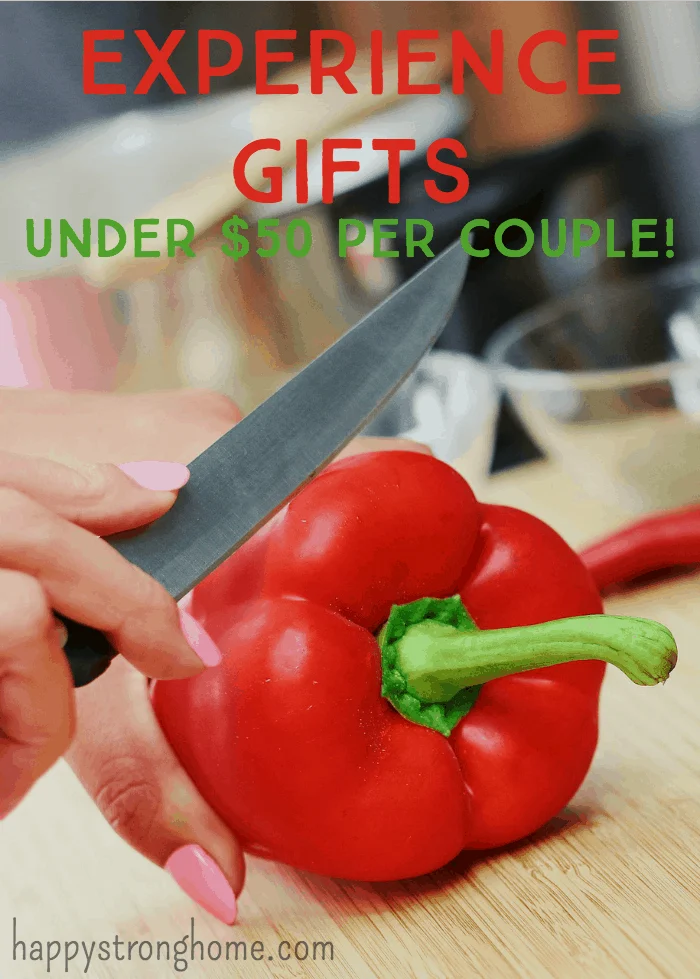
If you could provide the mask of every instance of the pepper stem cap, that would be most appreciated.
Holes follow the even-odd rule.
[[[594,615],[555,620],[530,626],[480,631],[467,612],[458,595],[448,599],[426,599],[393,608],[379,639],[382,655],[383,679],[382,694],[408,719],[448,735],[473,706],[483,684],[502,677],[569,662],[595,660],[606,662],[620,669],[636,684],[649,686],[665,681],[677,663],[677,648],[673,636],[666,627],[652,620],[608,615]]]

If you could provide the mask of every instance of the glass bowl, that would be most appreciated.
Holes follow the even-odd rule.
[[[490,341],[484,356],[534,441],[565,468],[586,492],[634,514],[687,504],[700,499],[700,263],[692,263],[651,275],[591,286],[540,307],[502,327]]]

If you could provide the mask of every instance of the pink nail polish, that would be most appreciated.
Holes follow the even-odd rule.
[[[185,485],[189,479],[190,473],[186,466],[179,463],[163,461],[138,461],[120,464],[118,467],[135,482],[144,488],[157,491],[176,491]]]
[[[206,666],[213,667],[220,664],[222,657],[218,647],[201,626],[191,615],[180,607],[179,612],[182,631],[189,644]]]
[[[176,850],[167,861],[165,868],[184,892],[203,908],[224,923],[230,925],[234,924],[237,914],[237,904],[235,894],[220,868],[210,856],[198,845],[187,845]]]
[[[191,614],[194,593],[190,590],[184,597],[178,601],[178,606],[186,611]]]

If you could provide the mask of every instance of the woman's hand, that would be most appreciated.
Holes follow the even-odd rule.
[[[156,458],[189,463],[241,419],[241,412],[229,398],[216,392],[194,389],[138,394],[116,394],[97,392],[66,392],[0,388],[0,449],[51,458],[57,450],[63,458],[69,456],[86,461],[115,463],[127,459]],[[390,438],[359,437],[340,453],[339,457],[371,451],[407,448],[430,453],[426,446]]]
[[[78,719],[76,736],[66,758],[111,825],[132,846],[159,866],[166,868],[193,899],[224,922],[233,924],[236,914],[236,896],[243,888],[245,869],[242,851],[235,837],[201,797],[164,738],[151,709],[146,681],[125,660],[117,660],[99,680],[77,692]],[[0,445],[29,439],[30,451],[46,452],[55,443],[81,458],[108,461],[157,455],[188,463],[241,418],[236,406],[224,397],[210,392],[184,391],[131,396],[21,392],[12,392],[20,420],[4,429],[0,410]],[[410,449],[429,453],[428,448],[396,439],[356,439],[341,455],[389,449]],[[53,420],[56,412],[63,419],[59,427]],[[25,430],[17,435],[17,424]]]
[[[173,505],[177,489],[187,481],[187,468],[177,463],[139,463],[123,466],[76,463],[71,465],[0,450],[0,818],[13,808],[30,787],[66,749],[74,731],[74,694],[70,670],[61,648],[66,632],[54,617],[53,610],[106,633],[116,650],[145,675],[162,678],[192,676],[205,666],[183,635],[176,603],[158,583],[127,561],[98,536],[136,528],[157,519]]]
[[[187,464],[242,418],[238,408],[226,397],[215,392],[195,390],[170,391],[140,394],[116,394],[97,392],[66,392],[0,388],[0,449],[51,458],[56,454],[85,461],[113,463],[141,459],[164,459]]]

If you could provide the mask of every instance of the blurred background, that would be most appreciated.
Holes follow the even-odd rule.
[[[525,258],[473,259],[458,307],[435,349],[371,429],[377,433],[408,434],[430,443],[443,459],[465,458],[472,480],[549,454],[567,466],[595,496],[613,494],[632,512],[694,500],[699,466],[700,250],[700,2],[556,2],[0,3],[0,207],[4,229],[0,249],[0,385],[135,391],[177,386],[211,387],[228,393],[248,412],[337,338],[427,259],[374,257],[370,244],[338,259],[338,218],[422,217],[433,222],[435,251],[451,242],[470,218],[505,219],[616,219],[616,245],[626,256],[606,259],[604,245],[547,259],[537,247]],[[538,30],[617,29],[616,63],[593,66],[595,82],[621,82],[621,95],[589,97],[576,94],[575,44],[540,46],[533,64],[540,78],[569,80],[569,91],[556,96],[533,93],[518,78],[514,54],[507,61],[503,96],[491,96],[472,78],[463,97],[449,94],[449,61],[420,66],[429,81],[447,77],[441,96],[376,96],[348,97],[331,91],[310,101],[303,88],[309,29],[347,29],[360,46],[376,28],[390,40],[400,28],[463,30],[487,61],[489,31],[503,29],[507,54]],[[310,204],[298,208],[291,200],[292,172],[282,205],[253,205],[237,198],[230,173],[232,157],[252,138],[279,134],[316,141],[335,135],[413,137],[417,152],[404,155],[401,205],[388,205],[381,155],[363,149],[361,172],[338,177],[336,203],[321,206],[318,157],[311,152]],[[211,96],[173,95],[160,77],[147,95],[92,96],[82,94],[82,30],[146,28],[158,46],[179,26],[188,31],[169,62],[188,91],[196,92],[196,30],[230,29],[244,42],[244,61],[235,75],[213,80]],[[123,222],[152,213],[197,219],[197,258],[162,263],[94,262],[27,255],[25,219],[109,217]],[[220,222],[232,214],[279,218],[282,233],[294,217],[309,221],[315,242],[306,258],[246,256],[237,263],[220,253]],[[299,73],[300,97],[254,95],[253,36],[260,29],[296,29],[295,65],[284,70]],[[469,193],[455,205],[436,204],[425,195],[425,148],[440,136],[456,136],[468,147]],[[630,258],[631,218],[674,219],[674,258]],[[120,65],[99,65],[99,81],[124,80],[130,93],[150,62],[131,34]],[[366,78],[361,57],[352,77],[359,89]],[[492,245],[492,230],[476,234],[476,247]]]

